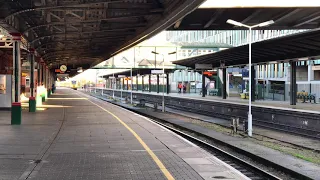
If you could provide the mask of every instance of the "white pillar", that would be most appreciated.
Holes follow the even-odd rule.
[[[252,136],[252,121],[251,104],[251,96],[252,98],[251,89],[251,85],[252,83],[251,78],[252,74],[251,67],[251,35],[252,31],[250,27],[249,30],[249,104],[248,121],[248,135],[251,136]]]
[[[21,38],[21,34],[19,33],[12,33],[13,41],[13,67],[12,86],[12,102],[20,102],[20,97],[21,79],[21,55],[20,50]]]
[[[132,79],[133,81],[132,74],[132,67],[130,73],[131,77],[131,81],[130,79],[131,85],[130,91],[131,89],[130,93],[131,91],[130,95],[131,94],[130,100],[131,98],[131,105],[133,103],[132,90],[132,84],[133,86]]]
[[[115,99],[114,91],[115,87],[114,88],[115,84],[115,80],[114,82],[115,79],[114,74],[113,72],[112,84],[113,94],[113,99]]]
[[[309,61],[308,70],[308,83],[312,83],[310,82],[314,80],[314,71],[312,70],[313,62],[312,60]]]

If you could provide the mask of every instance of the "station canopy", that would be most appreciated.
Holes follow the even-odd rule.
[[[199,8],[178,21],[167,30],[226,30],[247,29],[243,27],[236,27],[225,22],[230,19],[240,22],[247,25],[254,25],[271,20],[275,21],[275,23],[267,27],[255,28],[256,29],[269,29],[276,30],[299,29],[311,29],[318,28],[320,23],[319,12],[319,7],[257,7],[253,4],[264,2],[268,5],[268,1],[251,1],[253,7],[250,7],[248,3],[244,4],[246,6],[229,6],[225,5],[220,7],[219,4],[215,4],[216,1],[227,1],[231,2],[230,5],[247,1],[245,0],[240,1],[224,0],[212,0],[212,6],[208,6],[205,8]],[[320,5],[320,3],[313,1],[309,1],[316,5]],[[291,1],[287,1],[292,6],[296,5]],[[299,0],[301,2],[297,4],[303,4],[308,2]],[[286,0],[279,0],[273,4],[284,1]]]
[[[318,59],[320,54],[320,28],[312,30],[304,31],[304,32],[263,41],[252,43],[252,63],[257,64],[263,64],[278,61],[284,61],[304,59]],[[195,64],[211,64],[215,67],[220,67],[222,63],[228,66],[244,65],[248,64],[249,54],[249,45],[245,45],[241,46],[227,49],[210,54],[199,56],[189,58],[175,61],[172,63],[179,65],[188,67],[195,68]]]
[[[136,45],[146,39],[164,30],[188,13],[192,11],[205,1],[203,0],[186,0],[182,1],[174,0],[90,0],[6,0],[0,0],[0,26],[10,32],[17,32],[21,33],[28,43],[29,47],[33,47],[51,69],[56,68],[63,64],[76,71],[79,66],[85,69],[92,67],[117,54]]]

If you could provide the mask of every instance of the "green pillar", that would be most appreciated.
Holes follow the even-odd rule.
[[[41,95],[42,101],[43,102],[47,101],[46,100],[46,96],[47,92],[44,91]]]
[[[149,76],[148,84],[149,92],[151,92],[151,73]]]
[[[156,78],[157,76],[157,92],[158,94],[160,90],[159,79],[159,74],[157,74]]]
[[[30,63],[30,94],[31,92],[29,99],[29,112],[36,112],[36,101],[34,95],[34,49],[32,48],[29,49],[30,55],[29,53]]]
[[[21,103],[19,102],[14,102],[12,103],[11,116],[11,125],[20,125],[21,123],[21,118],[22,114]]]
[[[29,55],[30,61],[30,93],[31,97],[34,97],[34,87],[35,89],[34,82],[34,59],[35,61],[34,56],[34,51],[36,51],[32,48],[29,49],[30,53]]]
[[[30,97],[29,100],[29,112],[36,112],[36,101],[35,97]]]
[[[139,80],[138,73],[136,76],[136,91],[140,90],[139,89],[138,78]]]
[[[12,101],[11,118],[11,125],[20,125],[21,123],[21,118],[22,114],[21,109],[20,95],[21,81],[21,65],[20,50],[21,34],[19,33],[11,33],[11,34],[13,38],[13,84],[12,82],[13,88],[13,97]]]

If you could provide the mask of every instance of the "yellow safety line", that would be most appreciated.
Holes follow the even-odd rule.
[[[88,101],[97,106],[103,110],[110,114],[116,119],[132,133],[135,137],[148,153],[152,158],[166,177],[169,180],[174,180],[173,176],[171,174],[166,168],[162,162],[160,160],[154,153],[141,138],[137,133],[133,130],[124,122],[118,117],[116,115],[109,111],[97,104],[87,99]]]

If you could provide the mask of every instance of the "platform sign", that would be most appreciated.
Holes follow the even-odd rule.
[[[205,70],[212,69],[212,64],[195,64],[195,69],[200,69]]]
[[[127,76],[124,75],[118,75],[118,78],[123,78]]]
[[[164,74],[164,71],[162,70],[151,70],[151,74]]]
[[[320,70],[320,66],[312,66],[312,70]]]

